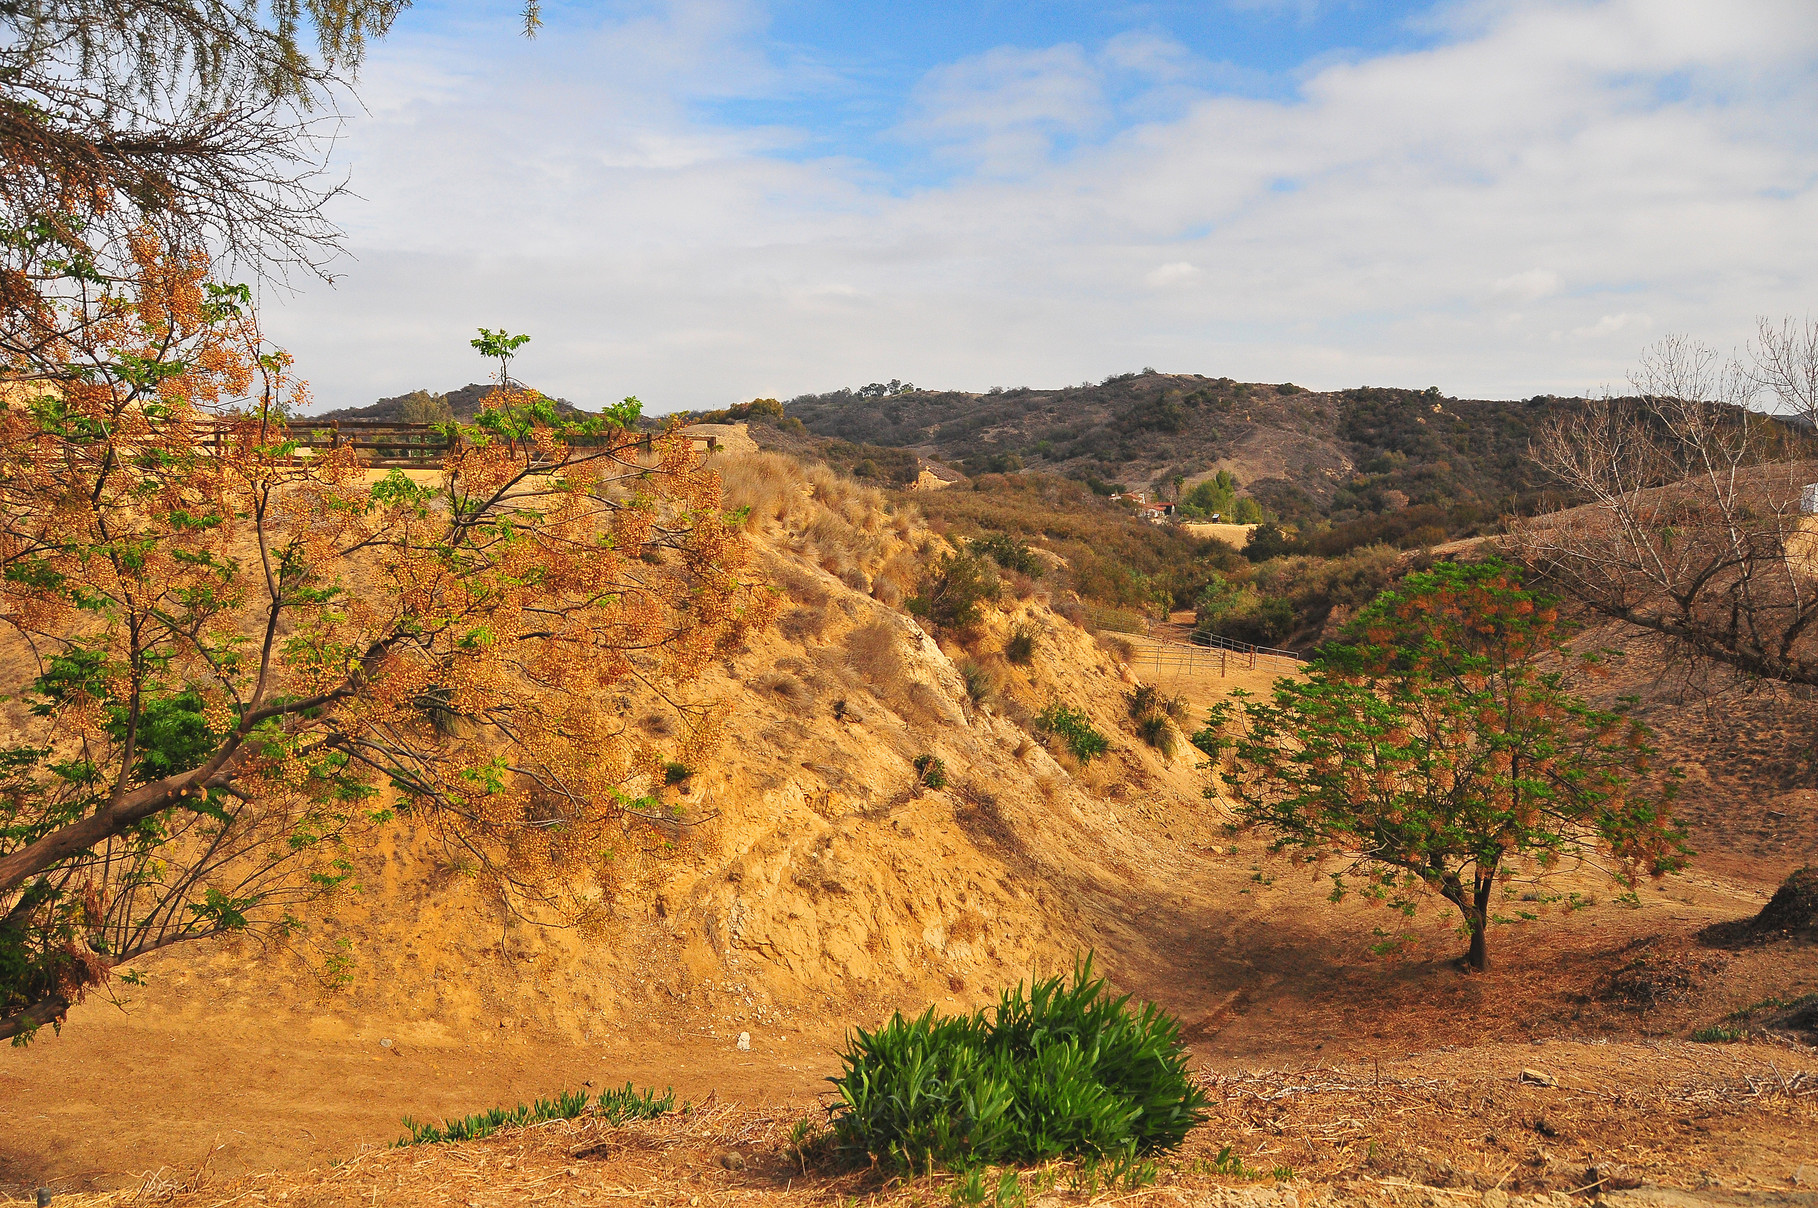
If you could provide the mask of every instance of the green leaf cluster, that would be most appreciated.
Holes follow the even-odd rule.
[[[938,627],[954,631],[963,631],[975,627],[981,618],[984,604],[999,598],[1002,588],[991,562],[967,550],[956,550],[940,556],[924,577],[917,594],[906,601],[905,605],[912,615],[928,620]]]
[[[1060,1157],[1150,1153],[1174,1149],[1206,1114],[1206,1098],[1189,1073],[1177,1021],[1151,1003],[1134,1010],[1128,996],[1114,996],[1086,957],[1069,979],[1057,977],[1003,991],[996,1009],[965,1016],[937,1016],[932,1008],[913,1021],[898,1014],[876,1031],[857,1030],[842,1057],[843,1072],[832,1080],[839,1097],[832,1116],[836,1145],[854,1157],[866,1155],[897,1169],[968,1168],[984,1164],[1033,1163]]]
[[[505,1127],[523,1126],[561,1119],[574,1119],[591,1111],[607,1123],[616,1126],[630,1119],[651,1119],[675,1110],[675,1096],[672,1088],[659,1097],[651,1088],[639,1091],[628,1081],[624,1087],[605,1091],[595,1101],[583,1090],[564,1091],[549,1099],[537,1099],[533,1103],[493,1108],[466,1117],[444,1120],[440,1125],[417,1122],[407,1116],[401,1121],[411,1134],[397,1141],[394,1147],[481,1139]]]
[[[1059,738],[1068,751],[1083,764],[1088,763],[1094,758],[1105,754],[1110,746],[1105,735],[1094,727],[1088,715],[1056,699],[1052,701],[1036,718],[1036,729]]]

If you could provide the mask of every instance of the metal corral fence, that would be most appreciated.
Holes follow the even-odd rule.
[[[1132,669],[1140,673],[1149,672],[1158,677],[1165,675],[1226,675],[1232,670],[1294,670],[1302,660],[1298,653],[1284,649],[1263,647],[1212,636],[1208,645],[1190,644],[1141,635],[1131,635],[1125,638],[1133,650]]]

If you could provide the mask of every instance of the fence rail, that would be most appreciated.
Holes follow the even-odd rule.
[[[288,424],[287,434],[300,450],[321,451],[353,446],[369,467],[439,469],[460,438],[451,426],[437,423],[399,421],[359,417],[319,420],[301,417]],[[233,426],[216,422],[201,429],[202,444],[219,454]],[[693,435],[692,439],[710,453],[720,448],[716,437]],[[646,452],[652,448],[654,433],[645,432],[638,435],[637,441]],[[568,442],[577,448],[601,443],[599,438],[582,438]]]
[[[1233,670],[1289,670],[1300,665],[1300,656],[1293,651],[1257,646],[1225,639],[1206,645],[1190,644],[1149,636],[1136,636],[1127,639],[1132,647],[1132,669],[1141,672],[1148,671],[1159,677],[1165,674],[1210,675],[1226,676]]]
[[[1220,635],[1195,633],[1192,637],[1192,645],[1259,655],[1267,657],[1288,659],[1297,662],[1302,661],[1298,652],[1281,648],[1274,648],[1247,643],[1224,637]]]

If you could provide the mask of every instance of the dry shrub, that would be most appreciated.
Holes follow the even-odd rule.
[[[795,676],[784,672],[774,672],[761,677],[756,684],[763,691],[773,695],[798,712],[810,710],[815,702],[815,693],[811,687]]]
[[[914,516],[886,511],[887,503],[881,491],[847,480],[824,466],[806,466],[781,454],[761,453],[728,458],[720,466],[724,496],[729,507],[749,507],[749,524],[794,539],[810,559],[851,585],[862,584],[900,548],[904,535],[914,529]]]
[[[822,581],[783,558],[775,557],[766,560],[765,572],[772,582],[800,604],[812,608],[822,608],[829,602],[830,596]]]
[[[960,912],[947,927],[947,936],[949,941],[972,942],[987,931],[988,921],[984,915],[973,909],[967,909]]]
[[[783,615],[778,622],[778,631],[784,637],[793,641],[802,642],[820,637],[826,626],[827,614],[825,607],[798,607]]]
[[[847,638],[848,663],[881,700],[887,700],[901,691],[907,671],[898,634],[890,624],[880,621],[854,630]]]
[[[1741,948],[1801,936],[1818,937],[1818,865],[1809,865],[1793,871],[1776,891],[1768,904],[1756,916],[1710,925],[1699,933],[1700,941],[1710,945]]]
[[[913,725],[936,725],[942,720],[944,713],[938,691],[922,680],[910,680],[903,689],[886,699],[886,703],[906,721]]]
[[[918,552],[909,548],[901,548],[884,563],[876,573],[873,593],[876,598],[892,605],[914,591],[922,576],[926,559]],[[894,597],[886,601],[882,593],[888,589]]]
[[[1129,663],[1133,660],[1135,652],[1132,643],[1115,633],[1107,631],[1101,631],[1094,636],[1098,646],[1116,661],[1122,663]]]
[[[1595,987],[1594,996],[1600,1001],[1623,1004],[1641,1010],[1682,1002],[1699,989],[1707,978],[1720,971],[1725,963],[1722,958],[1708,955],[1700,956],[1678,951],[1658,951],[1647,947],[1639,956],[1601,978]]]
[[[1036,778],[1036,786],[1046,801],[1052,805],[1058,805],[1063,783],[1061,777],[1051,774],[1044,774]]]
[[[868,532],[874,532],[883,527],[884,510],[886,502],[882,492],[875,488],[859,484],[836,473],[824,466],[813,466],[805,472],[812,485],[814,498],[831,512],[847,522]]]

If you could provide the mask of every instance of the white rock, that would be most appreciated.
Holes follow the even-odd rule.
[[[741,1032],[738,1036],[736,1044],[736,1048],[742,1052],[746,1052],[750,1051],[751,1045],[751,1040],[749,1032]]]

